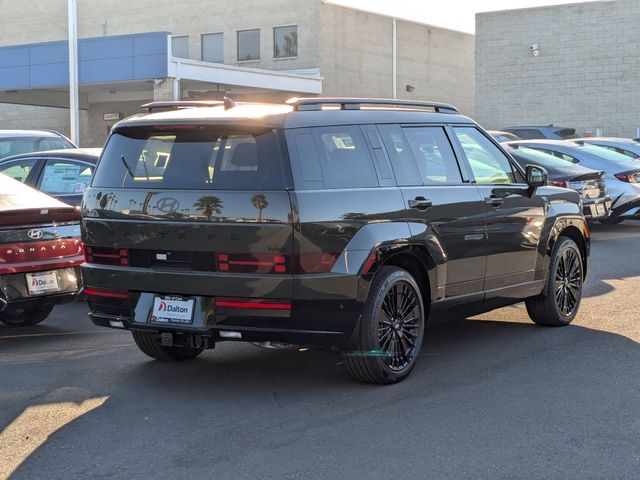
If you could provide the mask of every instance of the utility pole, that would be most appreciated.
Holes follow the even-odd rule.
[[[70,127],[71,139],[76,145],[80,146],[79,117],[79,103],[78,70],[78,47],[77,24],[77,0],[68,0],[68,32],[69,54],[69,93]]]

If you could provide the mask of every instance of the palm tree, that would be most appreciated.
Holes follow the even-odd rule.
[[[257,194],[251,197],[251,204],[259,211],[258,222],[262,224],[263,218],[262,213],[264,209],[265,209],[269,206],[269,202],[264,194]]]
[[[221,213],[223,206],[223,201],[219,197],[213,196],[205,196],[198,199],[194,204],[195,209],[199,211],[210,221],[214,212],[219,215]]]

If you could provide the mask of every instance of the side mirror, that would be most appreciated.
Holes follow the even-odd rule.
[[[526,175],[526,181],[529,187],[533,189],[547,185],[548,178],[548,174],[546,170],[542,167],[534,165],[527,165],[525,169]]]

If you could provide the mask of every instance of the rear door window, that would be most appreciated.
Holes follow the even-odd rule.
[[[92,185],[102,188],[141,188],[227,190],[265,190],[286,189],[290,184],[290,176],[287,172],[282,146],[282,134],[280,130],[265,129],[258,131],[237,128],[212,126],[183,125],[179,126],[131,127],[116,131],[108,141]]]
[[[536,129],[512,129],[511,132],[521,139],[539,139],[545,137],[540,130]]]
[[[462,177],[452,147],[444,130],[442,127],[412,127],[403,129],[411,149],[416,160],[421,173],[422,183],[426,185],[437,184],[449,184],[462,183]]]
[[[43,170],[39,189],[45,193],[52,194],[63,195],[82,194],[89,185],[93,174],[93,167],[83,163],[49,159],[46,163]]]

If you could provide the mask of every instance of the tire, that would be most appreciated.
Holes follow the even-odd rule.
[[[134,340],[139,349],[148,356],[157,360],[164,362],[179,362],[192,359],[202,353],[203,349],[187,347],[169,347],[160,345],[158,336],[156,335],[143,332],[132,332]]]
[[[573,320],[578,312],[582,296],[582,290],[584,277],[582,259],[579,248],[571,238],[560,236],[557,241],[552,252],[548,277],[542,294],[526,300],[527,311],[531,319],[538,325],[558,327],[569,325]]]
[[[49,305],[43,305],[32,307],[19,308],[17,307],[7,307],[7,309],[0,313],[0,321],[10,327],[24,327],[36,325],[44,321],[50,314],[55,305],[51,304]]]
[[[373,280],[354,339],[351,349],[343,353],[347,371],[354,378],[365,383],[380,384],[390,384],[397,383],[407,377],[415,365],[423,339],[425,321],[423,301],[419,286],[413,277],[406,271],[397,267],[383,266]]]

